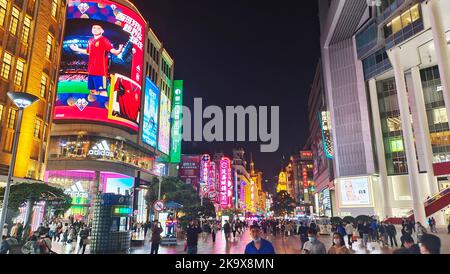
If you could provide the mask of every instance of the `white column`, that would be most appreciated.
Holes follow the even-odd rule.
[[[394,72],[397,92],[397,96],[399,107],[401,120],[405,154],[407,159],[408,171],[410,190],[412,195],[414,215],[416,222],[426,223],[425,211],[422,196],[419,185],[420,183],[417,162],[417,157],[415,148],[413,132],[411,123],[409,106],[408,101],[405,78],[400,58],[400,49],[397,47],[388,51],[389,58],[392,64]]]
[[[380,216],[382,220],[385,216],[392,217],[392,212],[391,199],[389,193],[389,188],[388,181],[386,160],[385,155],[384,143],[381,124],[379,107],[377,93],[376,80],[372,78],[369,82],[369,91],[372,114],[375,139],[380,179],[380,185],[382,192],[381,199],[383,212],[383,216]]]
[[[413,88],[408,91],[414,96],[417,108],[417,115],[419,124],[418,127],[419,128],[418,132],[420,136],[416,136],[417,138],[416,140],[422,143],[422,146],[424,150],[425,164],[425,168],[427,171],[428,183],[430,193],[426,196],[431,196],[439,192],[436,178],[434,177],[433,164],[433,156],[429,130],[429,125],[427,117],[422,85],[419,68],[414,66],[411,70],[411,76]]]
[[[428,118],[427,118],[422,82],[420,75],[419,67],[413,67],[411,70],[411,77],[413,85],[413,88],[408,90],[414,95],[417,108],[417,114],[419,125],[419,135],[421,136],[417,136],[416,140],[422,142],[422,146],[424,150],[425,162],[425,168],[427,171],[428,184],[428,188],[429,192],[427,196],[432,196],[438,193],[439,191],[437,180],[434,175],[433,164],[433,155],[431,142],[430,138]],[[439,211],[434,215],[437,225],[444,225],[445,221],[444,214]]]
[[[435,0],[428,1],[432,34],[436,55],[442,85],[443,91],[443,95],[446,107],[447,115],[450,118],[450,65],[447,41],[442,21],[442,16],[440,11],[439,2],[441,1]]]

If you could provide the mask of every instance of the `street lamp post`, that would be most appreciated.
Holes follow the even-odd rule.
[[[0,246],[3,238],[3,228],[5,224],[7,213],[8,203],[11,183],[14,171],[15,164],[16,160],[17,148],[21,127],[23,114],[24,109],[36,102],[39,98],[31,94],[22,92],[8,92],[7,95],[14,103],[19,109],[18,117],[18,121],[14,138],[12,150],[11,158],[5,190],[4,194],[0,224],[1,231]]]

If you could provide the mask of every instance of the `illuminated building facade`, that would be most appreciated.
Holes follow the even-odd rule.
[[[293,168],[292,163],[290,163],[285,167],[287,178],[287,191],[290,196],[294,198],[295,196],[295,183],[293,173]]]
[[[320,216],[332,217],[332,205],[334,200],[333,167],[333,147],[331,135],[331,126],[328,118],[329,114],[326,104],[326,100],[324,91],[321,61],[319,61],[311,88],[308,101],[309,125],[309,129],[310,135],[308,140],[308,144],[311,148],[313,156],[313,179],[315,186],[314,196],[315,212]]]
[[[253,159],[251,159],[250,166],[250,173],[251,179],[254,184],[254,188],[253,192],[254,196],[251,202],[253,209],[256,212],[261,213],[265,212],[265,207],[264,203],[265,199],[265,194],[263,191],[262,187],[263,173],[260,171],[255,170],[255,165],[253,161]]]
[[[279,192],[283,191],[287,191],[287,175],[285,171],[282,171],[279,173],[277,187],[276,191]]]
[[[336,205],[332,210],[339,216],[366,214],[384,217],[410,217],[413,213],[416,221],[423,222],[432,215],[440,225],[446,223],[444,217],[448,218],[448,194],[450,167],[449,127],[448,122],[450,111],[450,69],[448,47],[450,24],[449,14],[450,2],[443,0],[422,1],[418,0],[382,0],[380,6],[369,6],[363,1],[356,4],[352,1],[319,1],[322,33],[321,42],[325,92],[330,113],[334,149],[333,162]]]
[[[90,219],[92,212],[93,196],[98,193],[113,193],[133,196],[134,200],[133,207],[136,221],[144,222],[150,219],[150,210],[147,206],[144,198],[149,184],[153,178],[169,175],[169,169],[172,98],[172,89],[174,62],[138,10],[131,2],[124,0],[114,1],[68,1],[68,8],[65,33],[62,44],[61,67],[53,117],[54,121],[48,155],[48,164],[45,181],[63,186],[69,194],[76,198],[83,196],[82,203],[74,204],[68,213],[81,220]],[[115,33],[105,39],[111,39],[113,50],[109,53],[110,65],[106,70],[103,85],[85,85],[92,76],[98,75],[91,66],[90,56],[83,54],[90,48],[94,22],[90,19],[94,19],[107,33]]]
[[[21,128],[14,174],[16,182],[23,181],[34,182],[43,180],[46,167],[46,158],[51,126],[52,111],[59,67],[60,55],[60,46],[66,13],[66,1],[58,0],[45,0],[39,1],[29,0],[21,1],[1,0],[0,5],[0,142],[0,187],[5,183],[10,163],[14,135],[17,131],[18,110],[5,94],[9,91],[18,91],[30,93],[39,97],[39,101],[25,109]]]

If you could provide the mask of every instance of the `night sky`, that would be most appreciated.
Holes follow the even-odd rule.
[[[175,79],[184,79],[184,104],[192,109],[194,97],[202,97],[204,107],[208,105],[229,106],[244,105],[267,106],[276,105],[280,106],[280,147],[276,153],[260,153],[260,143],[219,142],[215,143],[199,142],[183,142],[183,154],[223,152],[231,156],[232,147],[244,147],[248,161],[252,152],[256,168],[263,171],[265,179],[273,183],[281,168],[281,162],[284,154],[286,164],[290,155],[298,152],[306,142],[308,134],[308,120],[307,101],[316,66],[320,56],[318,11],[316,1],[280,0],[274,1],[235,0],[135,0],[133,1],[150,23],[151,27],[175,60]]]

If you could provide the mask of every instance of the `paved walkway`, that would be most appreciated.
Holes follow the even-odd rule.
[[[204,240],[200,235],[198,246],[198,254],[243,254],[247,243],[252,241],[248,230],[241,235],[237,234],[235,239],[226,241],[223,232],[219,232],[216,238],[216,242],[212,243],[211,235],[209,233]],[[297,235],[288,237],[283,237],[279,235],[275,237],[271,235],[262,236],[272,242],[277,254],[301,254],[300,241]],[[382,248],[376,243],[369,243],[367,249],[363,247],[360,242],[353,244],[353,249],[356,254],[390,254],[394,250],[391,248]],[[160,246],[159,254],[185,254],[184,249],[184,241],[179,239],[177,246]],[[52,249],[59,254],[73,254],[77,251],[74,244],[63,247],[61,243],[54,242]],[[442,242],[442,247],[441,252],[445,254],[450,254],[450,234],[444,233],[443,227],[438,234]],[[134,247],[130,249],[130,254],[149,254],[151,243],[146,239],[144,247]],[[327,249],[331,246],[332,242],[331,236],[327,235],[320,235],[319,239],[324,243]],[[89,254],[89,245],[86,249],[86,254]],[[398,236],[397,240],[400,245],[400,240]]]

